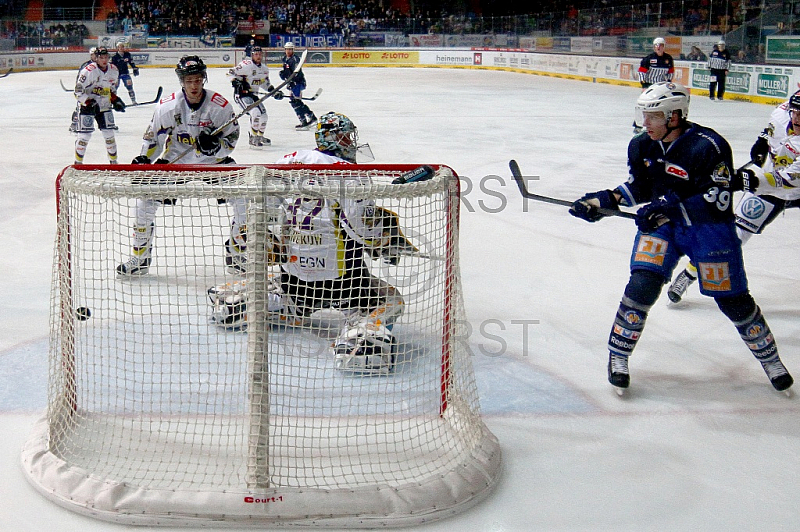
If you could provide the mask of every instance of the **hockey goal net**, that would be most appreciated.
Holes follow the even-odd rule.
[[[72,510],[106,520],[132,524],[197,525],[205,521],[238,526],[291,525],[367,527],[415,524],[457,513],[487,496],[499,479],[501,458],[498,442],[481,420],[467,336],[458,261],[459,179],[449,167],[436,165],[432,180],[396,185],[390,182],[417,165],[288,166],[83,166],[67,167],[57,179],[58,220],[53,279],[48,409],[24,447],[21,459],[30,481],[48,498]],[[281,273],[267,249],[276,229],[275,197],[284,202],[296,197],[365,199],[395,214],[412,249],[392,258],[367,259],[370,274],[398,289],[406,308],[393,325],[393,366],[380,375],[338,371],[330,354],[331,338],[304,324],[280,325],[266,319],[269,280]],[[131,254],[131,231],[140,199],[176,200],[160,207],[156,216],[152,260],[147,275],[121,277],[115,269]],[[208,288],[244,280],[248,326],[227,330],[212,321]],[[232,201],[246,199],[248,268],[245,277],[229,274],[224,261]]]

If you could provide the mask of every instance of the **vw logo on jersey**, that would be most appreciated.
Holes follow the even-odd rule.
[[[748,219],[754,220],[763,215],[766,208],[763,201],[758,196],[753,196],[746,199],[742,205],[740,210],[742,216]]]

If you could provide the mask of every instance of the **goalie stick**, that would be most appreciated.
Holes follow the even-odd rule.
[[[3,78],[8,76],[13,70],[13,68],[10,68],[8,71],[1,75],[0,74],[0,78]]]
[[[300,60],[290,75],[281,83],[270,91],[266,93],[260,98],[251,103],[229,120],[211,132],[211,135],[217,135],[231,124],[235,122],[250,111],[263,103],[267,99],[271,97],[278,92],[284,87],[289,84],[301,69],[308,55],[307,49],[302,52]],[[194,145],[183,152],[167,164],[175,164],[190,152],[194,147]]]
[[[571,207],[574,202],[554,198],[536,194],[529,192],[524,178],[516,161],[512,159],[509,163],[510,170],[519,188],[521,194],[524,198],[562,206]],[[619,210],[599,208],[598,206],[597,212],[607,216],[617,216],[626,218],[635,219],[636,214]]]

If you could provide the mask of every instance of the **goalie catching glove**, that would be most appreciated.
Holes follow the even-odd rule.
[[[586,194],[572,204],[569,210],[570,214],[574,216],[590,222],[595,222],[608,215],[600,213],[599,209],[614,210],[619,210],[619,203],[613,191],[609,190],[602,190],[600,191]]]

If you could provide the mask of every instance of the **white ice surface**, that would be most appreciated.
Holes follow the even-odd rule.
[[[541,177],[530,185],[538,193],[571,200],[589,191],[616,186],[626,178],[625,153],[638,89],[504,72],[431,69],[362,69],[308,68],[309,95],[322,86],[325,93],[311,105],[318,115],[332,109],[351,116],[380,163],[444,163],[465,177],[461,224],[461,260],[467,314],[474,331],[470,338],[486,423],[501,441],[505,463],[502,481],[490,499],[459,516],[418,528],[425,531],[630,530],[797,530],[800,460],[800,400],[776,393],[730,323],[692,286],[684,304],[670,307],[665,296],[652,309],[646,331],[631,362],[632,386],[626,398],[617,397],[606,380],[605,342],[625,283],[634,224],[618,217],[590,225],[568,215],[566,208],[540,203],[523,203],[509,177],[508,160],[515,157],[526,174]],[[0,167],[0,324],[0,531],[82,531],[147,530],[113,525],[78,516],[47,501],[27,483],[19,465],[19,450],[46,404],[48,314],[55,213],[54,180],[61,168],[72,163],[74,139],[67,131],[74,100],[58,83],[71,84],[75,72],[15,73],[0,81],[1,125],[4,153]],[[800,377],[800,255],[797,250],[798,212],[793,209],[746,245],[745,255],[752,292],[774,330],[786,366]],[[691,106],[691,118],[722,133],[732,144],[737,166],[748,160],[749,147],[768,119],[770,107],[736,102],[712,102],[698,95]],[[293,131],[296,119],[287,102],[270,101],[268,133],[273,146],[260,153],[240,146],[233,155],[241,163],[270,162],[295,149],[313,147],[313,133]],[[126,163],[137,153],[153,106],[133,108],[117,116],[120,159]],[[178,87],[173,71],[144,69],[134,81],[139,100],[149,99],[160,84],[168,92]],[[94,133],[85,161],[106,163],[101,135]],[[212,69],[208,86],[230,96],[223,69]]]

